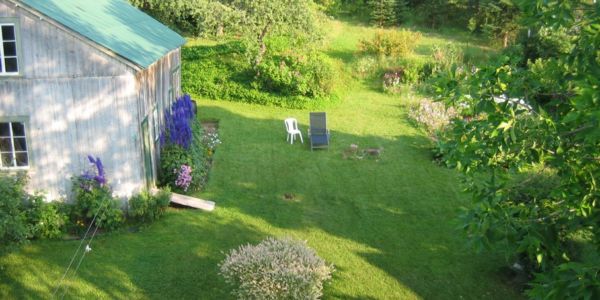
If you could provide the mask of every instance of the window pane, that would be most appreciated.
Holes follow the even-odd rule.
[[[10,137],[10,131],[9,127],[10,123],[0,123],[0,137],[2,136],[6,137]]]
[[[26,152],[21,152],[23,153],[16,153],[16,161],[17,167],[23,167],[28,166],[28,156]]]
[[[2,34],[3,40],[15,40],[14,26],[12,25],[5,25],[3,26],[2,27]]]
[[[14,122],[10,123],[12,124],[13,136],[25,136],[24,124],[22,123]]]
[[[4,42],[3,44],[4,50],[4,55],[7,56],[16,56],[16,42]]]
[[[17,58],[5,58],[6,73],[7,72],[16,72],[18,71],[17,62]]]
[[[3,64],[3,60],[1,58],[0,60],[0,74],[2,72],[3,68],[2,69]]]
[[[13,157],[12,153],[0,153],[0,158],[3,167],[14,167],[13,162]]]
[[[0,152],[12,152],[11,141],[11,139],[9,138],[0,138]]]
[[[27,151],[26,140],[25,138],[15,138],[14,141],[14,145],[15,151]]]

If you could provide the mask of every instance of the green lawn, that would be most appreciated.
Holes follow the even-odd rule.
[[[473,253],[465,245],[466,239],[457,229],[456,217],[459,206],[468,205],[468,196],[463,194],[455,172],[432,163],[428,141],[422,133],[409,124],[406,118],[407,98],[384,95],[367,84],[347,78],[344,100],[327,110],[333,143],[328,151],[310,151],[306,143],[286,144],[283,119],[290,116],[298,118],[304,133],[308,122],[308,110],[293,110],[200,99],[200,118],[218,119],[222,143],[217,150],[208,186],[199,196],[217,202],[217,209],[212,213],[171,209],[163,219],[137,232],[126,231],[97,237],[76,278],[68,281],[66,298],[226,299],[230,297],[228,288],[218,274],[218,263],[229,249],[245,243],[256,243],[268,236],[290,236],[304,240],[337,269],[332,279],[325,287],[325,299],[519,299],[519,293],[502,278],[498,269],[505,264],[503,257]],[[0,258],[0,298],[49,298],[79,241],[36,241]],[[343,64],[350,63],[357,39],[373,30],[336,22],[331,33],[330,54]],[[352,143],[365,147],[384,147],[381,160],[344,160],[341,153]],[[296,195],[293,201],[283,200],[286,193]],[[425,37],[424,43],[440,37]]]

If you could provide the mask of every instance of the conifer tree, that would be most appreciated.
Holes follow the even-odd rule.
[[[371,10],[370,14],[371,18],[371,22],[375,25],[379,27],[384,27],[391,26],[395,24],[396,16],[396,9],[395,11],[396,4],[396,0],[369,0],[368,4]]]

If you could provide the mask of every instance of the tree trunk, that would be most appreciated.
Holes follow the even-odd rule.
[[[257,55],[255,59],[255,64],[254,66],[255,68],[260,65],[267,50],[266,45],[264,39],[266,35],[268,32],[270,26],[270,22],[265,25],[258,37],[258,41],[259,49]]]
[[[508,47],[509,38],[509,34],[506,32],[504,32],[503,35],[503,47],[506,48]]]

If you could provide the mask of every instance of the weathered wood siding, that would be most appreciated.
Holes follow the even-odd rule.
[[[180,94],[180,73],[181,53],[180,49],[175,49],[156,62],[147,69],[142,71],[137,74],[136,78],[139,94],[139,100],[138,110],[140,118],[139,123],[147,116],[153,143],[151,151],[152,154],[155,178],[158,171],[155,167],[158,165],[159,151],[159,143],[157,139],[159,135],[157,128],[161,128],[164,123],[164,111],[169,108],[171,104]],[[156,108],[156,113],[153,112]]]
[[[24,116],[28,117],[30,164],[31,189],[45,190],[50,198],[65,197],[70,190],[70,177],[79,174],[89,166],[86,156],[90,154],[100,157],[105,165],[109,180],[117,195],[126,196],[144,187],[143,162],[139,130],[142,110],[138,107],[140,92],[135,70],[122,61],[92,46],[81,37],[4,0],[0,0],[0,18],[17,18],[20,26],[20,77],[0,77],[0,117]]]

